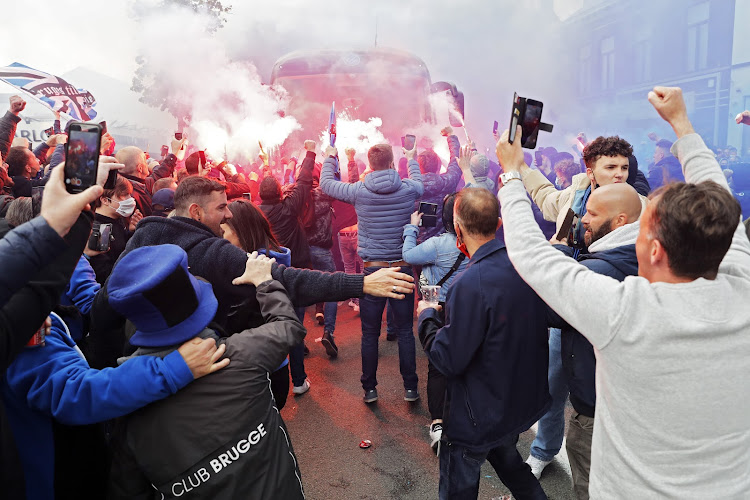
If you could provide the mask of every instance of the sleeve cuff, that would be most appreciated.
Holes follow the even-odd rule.
[[[192,373],[190,370],[181,354],[176,350],[163,358],[167,379],[169,383],[172,393],[175,393],[186,386],[194,380]]]
[[[672,154],[677,157],[681,164],[683,163],[684,156],[691,152],[701,149],[708,149],[700,135],[696,133],[688,134],[677,140],[673,145],[671,149]]]

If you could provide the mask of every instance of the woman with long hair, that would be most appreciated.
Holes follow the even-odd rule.
[[[289,266],[291,262],[291,253],[288,248],[281,246],[271,230],[270,225],[264,214],[251,202],[242,198],[229,203],[228,207],[233,217],[226,220],[221,226],[224,238],[234,245],[249,253],[257,251],[275,259],[277,263]],[[271,389],[279,411],[285,406],[289,390],[289,359],[285,359],[279,368],[270,375]],[[246,312],[249,308],[239,305],[231,309],[226,329],[231,333],[239,332],[247,328],[250,323]],[[304,374],[304,342],[297,347],[293,348],[289,355],[295,372],[301,367]],[[305,384],[309,389],[309,382]]]

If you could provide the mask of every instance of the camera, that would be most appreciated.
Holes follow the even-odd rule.
[[[111,240],[112,223],[102,223],[94,221],[91,234],[88,243],[88,249],[101,252],[109,251]]]

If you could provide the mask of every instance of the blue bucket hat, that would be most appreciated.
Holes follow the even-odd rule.
[[[132,322],[136,328],[136,332],[130,339],[131,345],[139,347],[165,347],[182,343],[194,337],[204,329],[214,317],[217,310],[218,302],[209,283],[199,281],[188,272],[187,255],[179,246],[168,244],[137,248],[127,254],[118,262],[110,276],[107,287],[109,303],[114,309]]]

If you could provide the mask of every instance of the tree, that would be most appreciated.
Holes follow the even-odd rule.
[[[168,88],[157,84],[163,79],[161,73],[163,69],[155,67],[150,63],[148,55],[141,54],[136,58],[137,66],[132,82],[131,91],[141,94],[140,101],[152,107],[157,107],[170,113],[183,123],[189,122],[190,103],[183,101],[170,93]],[[163,0],[161,7],[178,6],[186,7],[197,13],[202,12],[214,21],[206,24],[205,28],[206,32],[212,35],[226,23],[226,15],[231,11],[231,6],[222,4],[221,0]]]

